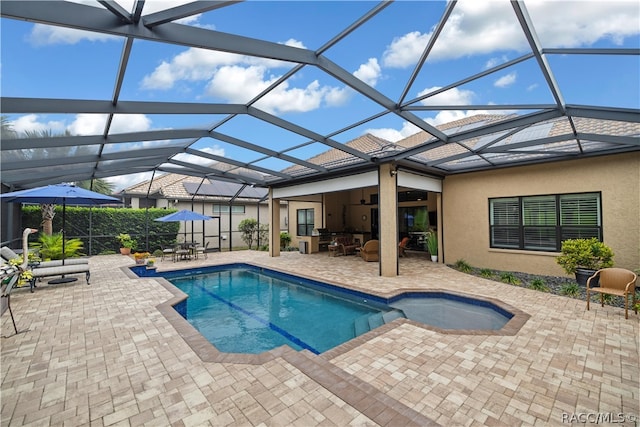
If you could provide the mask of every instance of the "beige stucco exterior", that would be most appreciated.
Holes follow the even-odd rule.
[[[590,192],[602,192],[603,241],[615,252],[614,262],[616,266],[633,270],[640,268],[640,152],[624,154],[553,163],[447,176],[443,183],[443,222],[445,263],[452,264],[461,258],[476,267],[550,275],[564,275],[563,271],[555,262],[558,253],[503,250],[489,248],[489,198],[498,197]]]
[[[633,270],[640,268],[640,152],[631,153],[501,169],[447,176],[443,182],[442,193],[431,192],[427,201],[398,204],[399,206],[426,205],[429,211],[438,210],[439,250],[439,262],[450,264],[462,259],[473,266],[500,270],[525,272],[543,275],[564,275],[564,271],[556,263],[557,252],[546,252],[494,249],[489,246],[489,198],[591,192],[601,192],[604,242],[612,248],[615,254],[614,262],[616,266]],[[361,190],[341,191],[291,200],[287,208],[288,228],[292,238],[291,245],[297,247],[300,240],[296,234],[296,210],[314,208],[316,228],[327,228],[333,231],[342,231],[345,226],[354,227],[359,231],[370,232],[370,219],[362,220],[363,215],[370,216],[371,207],[380,207],[380,239],[385,236],[386,245],[381,244],[381,275],[393,275],[397,268],[397,225],[397,215],[384,215],[383,208],[397,205],[392,201],[382,202],[383,195],[393,194],[394,190],[380,191],[381,185]],[[369,200],[369,193],[380,193],[381,206],[360,205],[359,199]],[[379,176],[386,178],[384,184],[395,188],[394,180],[385,168]]]

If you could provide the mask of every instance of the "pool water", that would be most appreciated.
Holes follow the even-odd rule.
[[[357,333],[355,324],[358,319],[366,319],[373,315],[382,315],[386,310],[313,289],[275,277],[267,273],[244,269],[231,269],[206,274],[170,279],[173,284],[187,294],[186,318],[195,328],[221,351],[225,352],[257,354],[286,344],[296,349],[306,349],[319,354],[354,338]],[[371,329],[363,328],[360,332],[367,332]]]
[[[189,296],[187,300],[173,307],[221,352],[257,354],[285,345],[298,350],[305,349],[319,354],[398,318],[406,318],[443,329],[484,330],[500,330],[514,315],[490,302],[469,297],[441,292],[408,292],[388,299],[246,264],[233,264],[222,266],[158,273]]]

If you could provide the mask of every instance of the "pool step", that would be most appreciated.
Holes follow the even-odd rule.
[[[354,321],[355,336],[361,335],[385,324],[389,323],[398,318],[405,318],[404,314],[399,310],[394,310],[384,313],[376,313],[372,315],[364,315]]]
[[[384,324],[389,323],[396,319],[400,318],[404,318],[406,317],[402,311],[397,310],[393,310],[383,314]]]

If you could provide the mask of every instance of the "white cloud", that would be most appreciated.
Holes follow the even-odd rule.
[[[376,86],[377,82],[381,75],[381,68],[376,58],[369,58],[366,64],[361,64],[359,68],[352,74],[356,77],[374,88]]]
[[[387,67],[400,68],[404,68],[417,63],[430,37],[430,34],[421,34],[418,30],[393,39],[391,45],[387,48],[383,54],[383,65]]]
[[[278,79],[274,76],[268,77],[264,76],[267,71],[265,67],[257,66],[242,67],[242,66],[233,65],[219,67],[209,82],[206,88],[206,93],[210,96],[222,98],[233,103],[245,103],[264,90],[270,85]]]
[[[141,86],[144,89],[149,89],[164,90],[171,89],[177,81],[183,80],[190,81],[201,81],[209,79],[216,71],[218,67],[239,64],[244,62],[244,56],[223,52],[219,52],[195,48],[190,48],[185,51],[177,55],[169,62],[164,61],[150,74],[145,76],[142,81]]]
[[[578,3],[574,1],[526,1],[526,5],[539,38],[545,47],[572,47],[589,46],[600,40],[609,39],[615,44],[620,44],[625,38],[640,32],[638,26],[638,2],[628,1],[609,1],[605,2],[585,1]],[[529,47],[509,2],[483,1],[468,0],[458,2],[431,52],[428,61],[460,58],[465,56],[494,53],[501,51],[525,52]],[[416,64],[432,34],[416,31],[394,38],[383,54],[382,64],[388,67],[404,68]],[[495,57],[487,65],[496,62]]]
[[[106,181],[112,184],[115,193],[120,191],[126,188],[142,182],[150,180],[154,174],[151,172],[141,172],[132,174],[109,177],[105,178]]]
[[[319,108],[324,98],[329,90],[329,87],[322,87],[316,79],[304,88],[289,88],[288,82],[284,82],[274,89],[268,95],[261,99],[256,104],[257,107],[269,112],[307,112]]]
[[[364,134],[368,133],[375,136],[379,137],[391,142],[396,142],[420,131],[418,127],[409,122],[403,122],[403,127],[399,130],[388,128],[373,128],[365,130]]]
[[[503,56],[490,58],[485,64],[485,69],[489,69],[494,67],[500,64],[502,64],[508,61],[508,57],[505,55],[501,55]]]
[[[532,91],[536,89],[539,85],[536,83],[529,85],[526,90],[528,91]]]
[[[420,101],[422,105],[466,105],[471,103],[475,95],[473,91],[467,90],[462,90],[458,88],[453,88]],[[434,87],[426,88],[417,95],[420,97],[424,95],[435,91],[441,89],[440,87],[436,86]]]
[[[27,132],[36,132],[51,131],[54,135],[64,133],[65,129],[64,121],[49,121],[45,122],[39,121],[39,116],[36,114],[28,114],[20,117],[10,123],[14,131],[15,131],[19,134],[23,134]]]
[[[94,41],[100,41],[119,40],[117,36],[61,27],[52,26],[41,24],[35,24],[29,37],[30,42],[37,46],[60,44],[75,44],[83,40]],[[167,9],[187,3],[187,0],[175,0],[167,1],[155,0],[146,2],[143,9],[143,15],[145,15]],[[197,14],[174,21],[176,23],[210,29],[215,29],[210,25],[204,25],[199,22],[202,14]],[[100,8],[95,0],[69,0],[72,2]],[[122,6],[126,11],[131,11],[133,7],[133,2],[120,0]]]
[[[434,126],[436,126],[458,120],[465,118],[470,117],[481,114],[486,114],[486,111],[472,110],[474,111],[450,110],[445,110],[437,113],[435,117],[429,118],[425,118],[426,122]]]
[[[39,132],[44,131],[51,131],[53,135],[59,135],[64,134],[66,130],[72,135],[101,135],[104,131],[107,115],[103,114],[77,114],[72,122],[68,124],[63,121],[41,121],[39,116],[35,114],[29,114],[18,118],[10,123],[15,131],[19,133],[23,133],[31,131]],[[121,133],[143,131],[151,129],[151,119],[144,115],[140,114],[131,114],[129,115],[115,115],[112,122],[110,130],[111,133]]]
[[[66,128],[74,135],[99,135],[103,133],[106,122],[107,115],[101,114],[77,114],[73,122]],[[123,133],[150,130],[151,126],[151,119],[142,114],[131,114],[129,115],[115,115],[111,124],[110,133]]]
[[[208,158],[196,155],[184,153],[179,153],[173,157],[174,159],[193,164],[203,166],[210,166],[217,162]],[[199,151],[219,156],[224,156],[225,152],[224,149],[217,145],[211,147],[207,147],[199,149]]]
[[[495,87],[504,88],[508,87],[514,84],[517,78],[517,74],[516,72],[512,72],[503,76],[502,76],[495,81],[494,84]]]
[[[327,106],[341,106],[346,104],[354,92],[348,87],[330,87],[326,92],[324,98]]]
[[[84,40],[95,42],[99,41],[103,42],[113,40],[118,40],[118,37],[110,35],[62,27],[57,27],[40,24],[35,24],[29,37],[29,41],[36,46],[42,46],[58,44],[63,44],[72,45]]]
[[[234,103],[246,103],[262,92],[279,79],[280,75],[272,73],[273,68],[291,68],[292,64],[279,61],[193,48],[190,48],[175,56],[171,61],[164,61],[150,74],[144,77],[141,83],[142,89],[169,90],[179,81],[206,82],[205,91],[206,95]],[[291,87],[290,80],[282,83],[265,97],[260,99],[255,105],[269,112],[304,112],[319,108],[323,104],[332,106],[344,104],[349,97],[349,91],[344,88],[322,86],[316,79],[304,87]],[[303,48],[305,44],[294,39],[289,39],[284,44],[289,46]]]

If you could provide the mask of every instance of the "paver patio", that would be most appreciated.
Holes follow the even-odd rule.
[[[69,285],[39,286],[34,294],[21,290],[13,294],[11,303],[20,333],[15,336],[8,312],[2,316],[2,348],[1,425],[27,425],[177,425],[264,425],[268,426],[359,425],[555,425],[584,424],[599,419],[600,424],[636,425],[640,410],[640,357],[639,316],[632,312],[626,321],[623,309],[595,304],[587,313],[585,302],[469,276],[417,256],[400,259],[400,277],[379,278],[377,263],[367,263],[354,256],[330,258],[325,254],[306,255],[289,251],[274,259],[262,252],[242,251],[209,254],[208,260],[175,263],[166,260],[158,263],[159,270],[234,262],[246,262],[383,295],[405,288],[443,289],[497,299],[530,315],[519,330],[512,335],[460,334],[445,333],[398,320],[319,356],[282,347],[264,355],[250,357],[218,353],[182,323],[171,324],[162,306],[175,297],[159,279],[130,277],[121,267],[134,265],[133,259],[119,255],[91,257],[91,287],[82,280]]]

